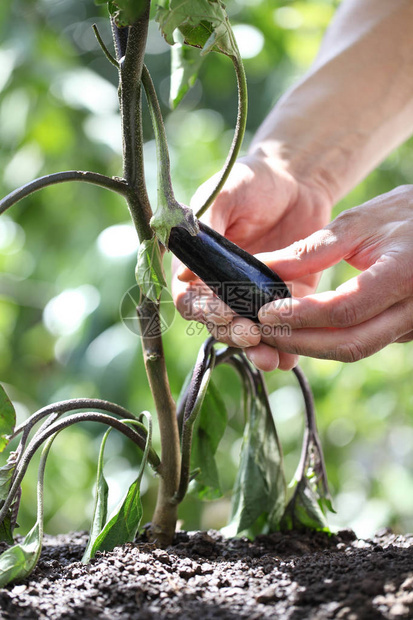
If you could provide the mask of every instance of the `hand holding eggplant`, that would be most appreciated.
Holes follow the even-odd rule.
[[[373,354],[393,342],[406,342],[413,339],[413,185],[397,188],[358,207],[345,211],[323,229],[288,247],[272,254],[272,261],[287,280],[294,280],[306,274],[319,272],[343,260],[360,270],[360,274],[341,285],[335,290],[292,299],[283,308],[275,304],[269,304],[261,309],[259,316],[263,325],[274,326],[281,323],[289,326],[292,330],[287,337],[276,331],[272,343],[275,348],[289,353],[349,362],[353,362]]]
[[[257,156],[249,156],[239,161],[235,166],[223,190],[203,219],[213,228],[252,254],[280,248],[326,224],[329,218],[330,208],[329,200],[320,190],[301,185],[279,165]],[[258,325],[252,321],[236,314],[197,279],[189,269],[183,269],[176,260],[174,269],[173,294],[178,310],[186,319],[204,322],[217,339],[233,346],[246,347],[248,356],[260,369],[269,370],[278,367],[287,370],[297,364],[297,356],[281,354],[272,346],[267,346]],[[318,278],[317,274],[294,281],[292,293],[300,295],[314,291]],[[214,178],[199,188],[192,203],[199,204],[214,182]],[[272,269],[278,273],[273,264]]]

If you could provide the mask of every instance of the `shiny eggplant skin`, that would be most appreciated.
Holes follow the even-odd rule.
[[[176,227],[171,229],[168,246],[175,256],[180,260],[204,282],[237,314],[257,322],[259,309],[265,304],[277,299],[291,297],[290,291],[282,279],[266,265],[244,250],[201,222],[199,222],[199,233],[193,237],[184,228]]]

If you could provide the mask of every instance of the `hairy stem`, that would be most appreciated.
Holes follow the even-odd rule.
[[[248,100],[246,76],[242,61],[240,57],[234,55],[230,57],[234,65],[237,79],[238,95],[238,111],[235,131],[234,136],[229,153],[220,178],[217,184],[207,199],[196,214],[198,218],[202,216],[213,202],[218,195],[225,183],[238,156],[241,148],[245,132],[247,118]]]
[[[175,200],[171,179],[170,170],[170,160],[165,129],[161,110],[152,79],[146,66],[144,64],[142,72],[142,80],[148,104],[155,136],[157,153],[158,167],[158,199],[161,203],[165,201],[170,202]]]
[[[127,187],[123,179],[113,178],[97,173],[86,171],[71,170],[49,174],[36,179],[15,190],[0,201],[0,215],[16,203],[27,196],[39,190],[52,185],[70,181],[78,181],[85,182],[103,187],[122,195],[127,195]]]
[[[118,57],[124,52],[123,56],[119,60],[119,96],[122,125],[124,176],[129,189],[127,196],[128,206],[140,240],[150,239],[153,235],[149,223],[152,213],[147,192],[144,174],[142,120],[141,83],[142,71],[148,28],[150,1],[146,0],[144,10],[140,18],[125,33],[124,29],[119,29],[113,23],[114,38]]]

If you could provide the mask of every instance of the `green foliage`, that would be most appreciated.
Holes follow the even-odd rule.
[[[6,393],[3,387],[0,384],[0,453],[6,447],[9,441],[9,437],[13,432],[16,421],[16,415],[15,410]]]
[[[269,405],[261,383],[248,408],[249,419],[245,427],[239,467],[235,484],[230,523],[224,530],[226,535],[232,536],[253,528],[260,519],[264,518],[265,528],[268,532],[279,529],[279,523],[285,504],[285,482],[283,469],[281,448]]]
[[[217,51],[229,55],[237,55],[237,47],[223,2],[219,0],[160,0],[156,16],[163,34],[168,43],[174,45],[173,35],[176,29],[179,29],[183,36],[186,44],[201,48],[201,53],[205,55],[211,51]]]
[[[36,564],[40,555],[42,543],[42,536],[40,524],[38,521],[32,529],[26,536],[23,542],[12,546],[0,555],[0,587],[3,587],[12,581],[24,579],[32,571]]]
[[[146,384],[138,339],[124,328],[119,317],[120,299],[134,283],[135,246],[127,253],[127,216],[121,199],[95,186],[64,184],[33,195],[0,220],[0,379],[9,386],[13,401],[20,402],[20,419],[42,404],[83,394],[103,397],[130,407],[152,408],[152,399]],[[79,22],[79,0],[50,4],[17,0],[0,7],[1,48],[0,143],[0,196],[38,174],[73,168],[99,170],[118,176],[121,167],[116,96],[116,72],[102,57],[89,25],[97,18],[93,2],[82,2],[83,23]],[[302,363],[314,390],[319,424],[337,514],[328,520],[335,527],[351,526],[364,537],[386,524],[401,532],[413,530],[412,420],[411,370],[413,362],[413,344],[393,345],[372,357],[347,367],[332,361],[304,359]],[[167,110],[169,66],[169,47],[160,45],[159,33],[151,29],[146,60],[159,93],[167,127],[176,193],[187,204],[198,185],[219,169],[226,154],[237,104],[231,65],[219,54],[211,55],[198,71],[199,79],[171,115]],[[275,101],[309,67],[338,2],[319,0],[267,3],[258,0],[253,3],[229,2],[227,8],[232,24],[253,26],[265,39],[262,49],[244,60],[250,85],[247,142]],[[90,526],[88,500],[96,477],[97,429],[88,425],[66,429],[64,442],[48,458],[48,499],[44,525],[51,534]],[[213,379],[226,401],[229,423],[216,454],[223,497],[208,507],[191,498],[180,507],[180,516],[186,529],[221,527],[220,514],[229,512],[230,491],[239,463],[237,448],[244,426],[238,405],[238,381],[220,367]],[[271,403],[284,402],[273,409],[282,446],[288,481],[293,475],[301,447],[301,408],[296,402],[290,376],[276,372],[267,375]],[[334,214],[412,180],[413,144],[410,139],[337,206]],[[173,394],[177,396],[206,332],[176,315],[174,325],[163,337]],[[113,478],[121,480],[136,461],[136,448],[119,437],[116,451],[106,472],[109,484]],[[61,311],[58,324],[48,304],[62,293],[77,291],[86,310],[75,324]],[[27,533],[35,519],[35,468],[29,470],[21,486],[25,500],[19,510],[20,531]],[[153,204],[156,200],[156,159],[148,115],[144,124],[147,183]],[[344,263],[324,273],[319,290],[332,290],[355,273]],[[151,479],[142,497],[144,514],[152,514],[156,481]],[[105,42],[111,41],[106,9],[98,23]],[[97,96],[91,106],[80,96],[92,90]],[[99,306],[88,306],[95,291],[99,291]],[[71,303],[66,305],[70,319],[79,308]],[[166,257],[167,280],[170,274],[170,256]],[[159,435],[155,429],[154,446],[159,448]],[[89,89],[91,77],[102,80]],[[116,242],[119,224],[123,242]]]
[[[127,542],[132,542],[135,538],[143,515],[140,493],[141,476],[133,482],[129,488],[125,498],[116,514],[111,518],[94,542],[90,554],[92,558],[97,551],[109,551],[113,550],[115,546],[121,545]]]
[[[217,464],[215,458],[217,449],[226,429],[228,416],[225,404],[214,382],[210,381],[206,391],[199,416],[195,424],[191,453],[191,469],[200,471],[191,484],[190,491],[194,493],[201,499],[211,500],[219,498],[222,494]]]

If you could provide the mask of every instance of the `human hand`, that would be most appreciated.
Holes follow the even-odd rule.
[[[269,251],[283,247],[325,225],[329,219],[331,202],[321,189],[299,182],[286,170],[285,166],[255,155],[243,158],[236,163],[222,191],[203,219],[213,228],[251,253]],[[297,356],[282,352],[280,357],[275,347],[267,345],[258,325],[247,319],[239,317],[222,302],[217,299],[209,288],[194,277],[192,273],[175,260],[172,293],[176,306],[185,319],[203,322],[217,339],[230,345],[245,348],[250,359],[261,369],[270,370],[279,367],[286,370],[297,364]],[[293,285],[293,295],[300,296],[314,291],[318,280],[318,274],[303,274]],[[192,206],[200,206],[215,184],[217,178],[213,177],[197,191],[192,202]]]
[[[332,291],[307,296],[300,299],[285,300],[282,304],[269,303],[261,309],[259,317],[262,324],[273,330],[272,345],[282,352],[349,362],[357,361],[378,351],[390,343],[411,341],[413,337],[413,185],[399,187],[364,204],[344,212],[323,229],[281,251],[273,253],[269,265],[291,280],[320,271],[337,263],[342,259],[363,272]],[[291,332],[287,336],[287,325]],[[276,328],[283,324],[283,330]]]

